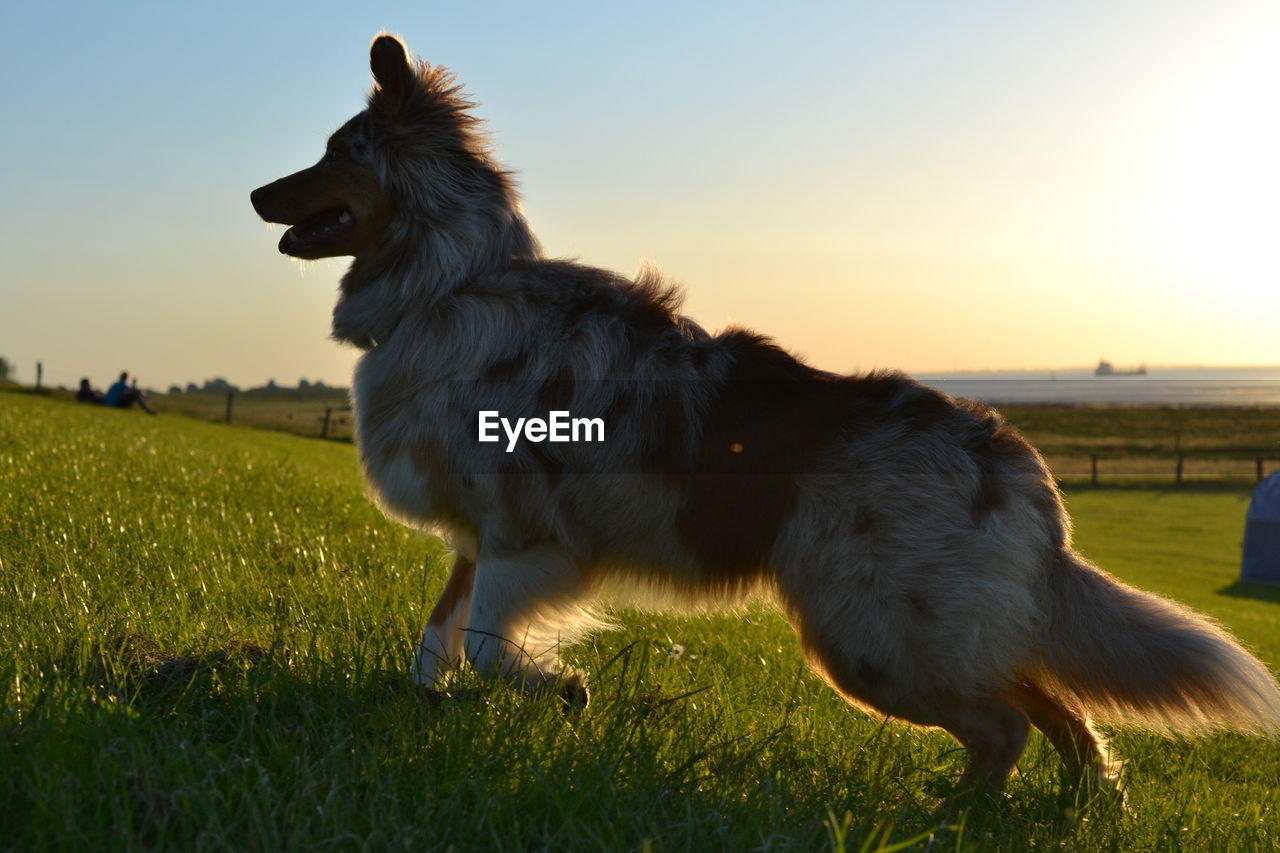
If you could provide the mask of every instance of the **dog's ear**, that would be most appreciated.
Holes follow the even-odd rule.
[[[414,72],[409,60],[404,46],[396,37],[383,33],[374,39],[370,51],[370,64],[375,82],[380,90],[397,100],[405,95],[413,84]]]

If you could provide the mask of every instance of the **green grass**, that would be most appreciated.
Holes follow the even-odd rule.
[[[789,627],[765,607],[732,616],[672,617],[623,613],[622,629],[565,651],[567,660],[593,674],[593,705],[579,716],[565,715],[554,700],[523,698],[465,677],[444,701],[427,701],[405,677],[413,643],[445,574],[439,544],[382,519],[363,494],[352,446],[275,433],[70,404],[34,395],[1,394],[0,419],[0,845],[17,848],[311,849],[850,850],[913,839],[916,849],[1263,850],[1280,846],[1274,786],[1280,775],[1280,745],[1228,735],[1191,743],[1123,733],[1116,742],[1131,761],[1130,812],[1096,800],[1070,813],[1058,799],[1057,760],[1036,735],[1005,800],[965,810],[938,810],[964,759],[945,735],[886,724],[852,711],[804,667]],[[1068,495],[1083,551],[1122,578],[1180,599],[1224,621],[1273,665],[1280,660],[1280,595],[1235,583],[1247,489],[1078,491]]]

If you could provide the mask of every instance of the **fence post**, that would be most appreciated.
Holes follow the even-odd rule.
[[[36,368],[36,380],[35,387],[37,391],[41,389],[42,385],[43,366],[41,361],[37,361]]]
[[[1180,487],[1182,483],[1184,462],[1184,455],[1180,452],[1177,456],[1175,480],[1175,488]]]
[[[227,394],[225,414],[225,423],[230,424],[232,421],[232,411],[234,390],[228,389]]]
[[[329,434],[331,414],[333,410],[331,407],[326,407],[323,420],[322,433],[322,438],[328,438]]]
[[[1091,453],[1091,485],[1096,487],[1098,483],[1098,457],[1096,453]]]
[[[1257,456],[1255,462],[1256,481],[1260,483],[1263,478],[1264,464],[1264,458],[1261,456]]]

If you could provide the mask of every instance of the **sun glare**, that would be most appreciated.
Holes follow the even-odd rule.
[[[1276,89],[1280,81],[1280,13],[1260,26],[1258,21],[1223,44],[1184,99],[1172,126],[1159,178],[1162,188],[1150,225],[1147,247],[1183,275],[1242,295],[1258,295],[1277,286],[1276,236],[1280,231],[1280,111],[1276,111]]]

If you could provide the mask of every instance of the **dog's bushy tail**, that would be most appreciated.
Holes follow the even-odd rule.
[[[1068,699],[1094,719],[1167,733],[1199,734],[1226,729],[1280,735],[1280,687],[1267,668],[1218,625],[1184,607],[1119,582],[1069,551],[1049,571],[1049,625],[1041,653],[1041,670],[1034,679],[1042,686]]]

